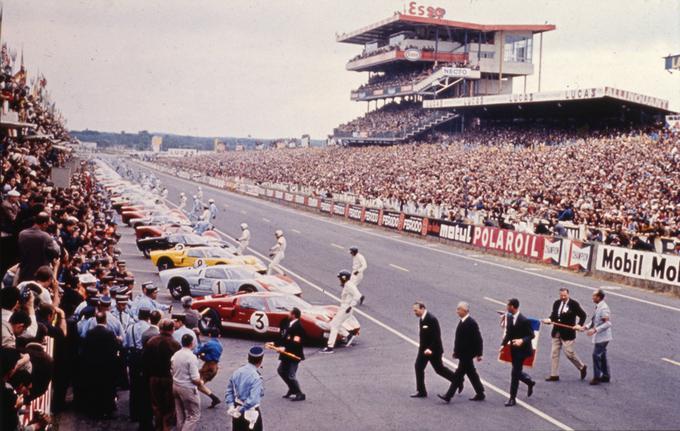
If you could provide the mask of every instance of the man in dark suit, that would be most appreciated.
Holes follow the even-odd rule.
[[[577,355],[574,348],[576,335],[576,331],[582,327],[586,319],[586,314],[578,302],[570,298],[568,289],[564,287],[559,290],[560,298],[554,302],[549,320],[544,318],[543,323],[549,325],[555,323],[560,324],[554,326],[551,332],[552,341],[551,350],[551,375],[544,380],[549,381],[559,381],[559,361],[561,349],[564,349],[565,355],[580,372],[581,380],[585,379],[587,372],[587,367],[580,359]],[[567,328],[560,325],[567,325],[573,327],[574,329]],[[578,325],[576,322],[578,317]]]
[[[116,336],[106,326],[106,314],[98,311],[95,316],[97,325],[87,333],[83,343],[82,349],[84,405],[86,413],[95,418],[110,418],[115,408],[116,386],[116,367],[121,346]]]
[[[303,347],[304,339],[306,335],[304,330],[300,321],[301,311],[297,308],[293,308],[289,314],[289,318],[282,322],[280,330],[280,340],[276,343],[272,344],[280,354],[279,357],[280,363],[277,371],[279,375],[288,387],[288,391],[282,398],[291,398],[292,401],[302,401],[306,399],[306,395],[301,390],[296,377],[297,370],[300,362],[305,359]],[[299,358],[299,360],[286,355],[285,352],[294,355]]]
[[[443,350],[440,327],[437,318],[426,310],[424,303],[420,302],[416,302],[413,306],[414,313],[419,319],[419,347],[415,365],[417,391],[410,397],[417,398],[427,397],[427,393],[424,378],[424,371],[429,361],[436,373],[450,381],[453,382],[455,376],[453,371],[445,366],[442,361]]]
[[[448,404],[455,393],[461,386],[466,375],[470,381],[475,391],[475,396],[469,400],[476,401],[481,401],[485,399],[484,389],[474,364],[474,359],[481,362],[483,353],[483,340],[477,323],[469,314],[469,304],[465,302],[460,302],[457,307],[457,313],[461,320],[458,324],[455,334],[453,357],[459,360],[458,367],[454,373],[455,377],[451,384],[449,389],[445,395],[437,395]]]
[[[60,248],[58,244],[51,235],[45,232],[49,225],[50,219],[48,213],[41,212],[35,216],[33,226],[23,230],[19,233],[18,240],[19,260],[21,263],[19,270],[18,282],[31,280],[39,267],[51,264],[52,260],[60,256]]]
[[[510,345],[512,364],[510,395],[509,399],[504,405],[508,407],[516,405],[516,397],[520,380],[528,386],[527,398],[532,395],[535,383],[528,374],[523,372],[523,363],[525,359],[533,354],[533,347],[531,343],[534,336],[534,332],[531,326],[530,321],[519,312],[519,299],[513,298],[507,302],[506,329],[505,334],[501,346]]]
[[[159,324],[159,334],[148,340],[143,349],[141,360],[144,374],[149,378],[149,392],[154,419],[155,429],[164,430],[171,429],[175,423],[175,407],[172,393],[173,381],[171,370],[171,358],[181,347],[177,341],[172,337],[174,330],[174,322],[169,319],[162,319]]]

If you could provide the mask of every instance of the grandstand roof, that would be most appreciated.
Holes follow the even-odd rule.
[[[419,26],[423,25],[453,30],[460,29],[486,32],[499,31],[530,31],[533,33],[540,33],[555,30],[556,26],[551,24],[537,25],[509,25],[501,24],[489,25],[425,17],[406,15],[400,13],[396,13],[392,16],[373,24],[348,33],[337,35],[336,40],[339,42],[357,44],[363,44],[379,39],[383,39],[401,31],[412,30],[415,26]]]

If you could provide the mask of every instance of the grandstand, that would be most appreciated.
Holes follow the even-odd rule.
[[[350,99],[367,103],[368,114],[336,127],[333,135],[334,141],[343,145],[400,143],[412,141],[434,130],[458,131],[490,125],[525,123],[537,123],[553,126],[600,128],[606,126],[638,126],[658,122],[668,113],[668,101],[632,92],[608,87],[541,92],[543,33],[556,29],[552,24],[532,25],[488,25],[448,20],[438,16],[418,16],[405,11],[352,32],[338,35],[336,41],[364,46],[362,52],[347,62],[346,70],[369,73],[367,83],[351,92]],[[526,77],[538,73],[538,92],[527,93]],[[524,83],[518,91],[513,85],[517,81]],[[533,53],[538,44],[538,57]]]

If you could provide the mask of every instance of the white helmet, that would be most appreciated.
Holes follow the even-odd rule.
[[[186,193],[182,192],[181,191],[180,196],[184,197],[182,196],[185,196],[185,194]]]
[[[210,198],[208,202],[210,203],[214,203],[214,199],[211,198],[211,200]]]
[[[198,190],[202,190],[202,187],[200,186],[198,186]]]
[[[248,224],[246,223],[241,223],[240,226],[242,230],[248,229]]]
[[[197,199],[197,195],[193,195],[193,199]]]
[[[275,235],[276,237],[280,237],[283,236],[283,231],[279,229],[275,231]]]

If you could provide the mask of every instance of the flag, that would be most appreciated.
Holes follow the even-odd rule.
[[[529,367],[533,367],[536,358],[538,345],[538,338],[539,340],[541,322],[537,319],[526,317],[529,321],[534,332],[534,338],[532,339],[532,343],[533,353],[529,357],[525,358],[524,362],[524,366]],[[499,353],[498,361],[503,362],[511,363],[512,361],[510,349],[510,345],[504,345]],[[505,328],[505,316],[504,314],[501,324]]]

